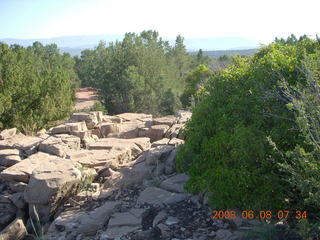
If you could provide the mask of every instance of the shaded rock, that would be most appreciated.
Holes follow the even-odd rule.
[[[14,205],[10,199],[10,195],[6,194],[7,195],[0,195],[0,228],[7,226],[10,222],[14,220],[16,216],[17,209]]]
[[[169,175],[170,174],[174,173],[176,169],[175,168],[175,159],[177,152],[176,148],[175,150],[174,148],[170,153],[165,162],[165,171],[164,169],[165,174]]]
[[[154,118],[153,120],[153,124],[156,125],[168,125],[170,127],[177,122],[177,118],[176,117],[172,115],[169,115],[164,117],[158,118]]]
[[[20,209],[23,209],[28,206],[27,205],[26,201],[25,201],[23,192],[17,192],[19,193],[15,193],[9,196],[9,198],[16,207]]]
[[[151,126],[149,129],[148,137],[150,137],[151,142],[157,141],[163,138],[165,134],[169,128],[169,126],[167,125],[153,125],[155,126]]]
[[[26,183],[20,182],[10,181],[9,184],[10,189],[14,192],[24,192],[25,189],[27,185]]]
[[[75,232],[79,234],[81,233],[85,235],[91,235],[95,234],[97,230],[101,228],[109,218],[117,209],[120,205],[120,202],[106,202],[100,207],[92,211],[88,212],[79,211],[75,212],[76,211],[70,211],[64,212],[54,220],[49,229],[49,235],[55,236],[55,232],[59,231],[59,230],[67,232]]]
[[[146,154],[146,163],[149,165],[157,165],[159,162],[160,161],[164,162],[167,158],[171,152],[174,148],[175,147],[167,145],[163,145],[158,147],[149,149],[147,153]]]
[[[184,193],[185,192],[184,187],[185,183],[187,182],[189,178],[186,174],[182,173],[183,174],[178,174],[169,178],[165,180],[160,184],[160,188],[164,189],[168,191],[180,193]]]
[[[0,132],[0,140],[5,140],[5,139],[13,137],[15,134],[16,136],[17,130],[16,128],[12,128],[10,129],[6,129]]]
[[[141,193],[137,201],[139,203],[147,203],[153,205],[171,204],[179,202],[187,199],[187,195],[178,193],[172,193],[162,189],[154,187],[148,187]]]
[[[108,237],[113,238],[120,237],[128,233],[138,229],[142,227],[141,225],[142,223],[143,214],[144,214],[146,210],[144,209],[132,209],[128,212],[120,213],[115,213],[111,218],[108,224],[107,232],[106,233]]]
[[[0,239],[3,240],[22,240],[27,235],[27,231],[24,224],[22,220],[17,218],[7,226],[4,230],[0,232]]]
[[[182,124],[174,124],[173,126],[169,128],[167,132],[165,133],[165,137],[168,138],[172,139],[173,138],[177,138],[179,134],[180,130],[184,125]]]
[[[232,234],[229,230],[223,229],[219,229],[216,233],[215,239],[220,240],[224,240],[229,239],[232,235]]]
[[[148,137],[149,129],[148,127],[142,127],[138,128],[138,137]]]
[[[155,217],[153,221],[153,227],[154,227],[160,223],[162,221],[167,218],[167,214],[165,210],[161,210]]]
[[[2,149],[4,150],[0,150],[0,165],[3,166],[8,167],[12,166],[17,163],[21,161],[22,159],[20,155],[20,150],[16,149]]]

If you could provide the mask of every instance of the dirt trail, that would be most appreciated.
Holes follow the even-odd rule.
[[[97,90],[93,88],[89,87],[85,87],[83,88],[78,88],[76,91],[76,103],[74,108],[77,110],[81,110],[89,108],[94,105],[95,101],[98,99],[97,94]]]

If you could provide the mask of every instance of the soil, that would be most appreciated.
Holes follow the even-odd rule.
[[[98,99],[97,90],[93,88],[89,87],[83,87],[85,88],[80,88],[76,89],[76,99],[75,110],[80,110],[87,109],[93,106],[96,100]]]

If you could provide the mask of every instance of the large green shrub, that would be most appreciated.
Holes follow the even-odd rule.
[[[60,54],[55,44],[44,46],[37,42],[30,47],[24,48],[17,45],[10,46],[0,43],[0,79],[2,79],[2,83],[0,83],[0,128],[16,127],[21,131],[25,133],[30,134],[44,127],[47,127],[55,121],[62,119],[70,113],[74,100],[74,91],[73,86],[75,85],[77,77],[73,70],[74,64],[73,60],[69,54]]]
[[[305,135],[300,130],[295,118],[295,114],[287,108],[286,104],[288,100],[281,83],[284,78],[291,87],[299,82],[304,82],[305,78],[299,70],[304,56],[312,53],[317,46],[317,42],[307,39],[303,39],[295,44],[275,43],[261,49],[253,56],[246,59],[238,57],[234,59],[234,64],[210,79],[206,89],[208,95],[199,105],[194,108],[192,119],[187,125],[185,132],[187,139],[185,144],[180,148],[177,161],[179,170],[188,172],[190,179],[187,186],[189,190],[196,192],[204,190],[209,192],[211,201],[214,206],[220,207],[261,210],[278,209],[288,207],[288,203],[293,203],[296,193],[288,181],[289,173],[282,168],[281,164],[286,163],[292,166],[295,160],[284,153],[293,151],[298,145],[307,150],[313,148],[305,140]]]

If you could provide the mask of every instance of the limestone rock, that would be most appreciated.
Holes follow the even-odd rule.
[[[41,142],[39,146],[39,150],[50,154],[56,155],[60,157],[65,157],[68,153],[70,149],[79,150],[80,150],[80,138],[74,136],[63,134],[59,135],[51,136],[42,142]]]
[[[177,111],[175,115],[178,119],[178,123],[183,124],[185,124],[190,118],[191,120],[192,114],[192,112],[188,111],[181,110]]]
[[[73,122],[65,123],[55,127],[51,128],[50,130],[52,134],[69,134],[72,132],[77,132],[86,131],[88,130],[87,127],[86,123],[84,121],[82,122]]]
[[[156,125],[168,125],[170,127],[177,122],[177,118],[175,116],[171,115],[170,115],[168,116],[167,116],[159,118],[154,118],[153,120],[153,124]]]
[[[167,125],[154,125],[149,128],[149,132],[148,135],[150,137],[151,141],[152,142],[157,141],[163,138],[165,134],[169,128],[169,126]]]
[[[154,148],[159,146],[166,145],[169,143],[170,139],[166,138],[162,138],[164,139],[161,139],[152,143],[151,147]]]
[[[4,230],[0,232],[0,239],[3,240],[22,240],[27,235],[27,231],[22,219],[17,218],[7,226]]]
[[[13,137],[15,135],[16,135],[17,130],[16,128],[12,128],[10,129],[6,129],[0,132],[0,140],[5,140],[5,139]]]
[[[141,225],[142,223],[143,214],[144,214],[146,210],[144,209],[132,209],[128,212],[120,213],[115,213],[111,218],[108,224],[107,233],[106,231],[107,236],[111,238],[115,238],[120,237],[128,233],[136,230],[142,227]]]
[[[108,137],[109,134],[113,134],[118,133],[120,132],[120,128],[119,124],[115,123],[103,123],[105,122],[101,123],[97,126],[100,132],[102,137]]]
[[[47,222],[50,218],[50,217],[64,201],[77,192],[77,188],[80,184],[82,179],[82,174],[79,169],[76,168],[74,162],[68,159],[64,159],[57,157],[52,157],[41,161],[41,164],[36,167],[33,171],[28,184],[25,190],[24,195],[25,200],[29,203],[29,214],[34,220],[34,211],[37,211],[39,217],[42,222]]]
[[[103,118],[102,122],[103,120],[103,122],[116,123],[122,123],[122,118],[115,116],[104,115]]]
[[[171,138],[169,139],[176,138],[177,138],[179,134],[180,131],[184,125],[182,124],[174,124],[173,126],[169,128],[165,135],[166,138]]]
[[[152,115],[148,114],[138,113],[121,113],[123,114],[119,114],[115,116],[118,117],[124,120],[125,121],[132,121],[136,120],[143,121],[147,121],[152,120]]]
[[[161,146],[157,146],[159,147],[149,149],[147,153],[146,154],[146,163],[149,165],[155,165],[159,164],[159,161],[164,162],[167,158],[171,152],[174,148],[173,146],[167,145],[163,145]]]
[[[24,152],[25,154],[30,155],[36,152],[37,150],[38,145],[43,141],[43,138],[39,137],[31,136],[26,136],[20,133],[19,133],[10,138],[3,140],[0,141],[0,149],[18,149]]]
[[[29,178],[32,173],[33,170],[44,163],[52,160],[58,158],[55,156],[53,156],[45,153],[39,152],[35,154],[34,154],[20,162],[6,169],[0,173],[0,179],[1,179],[5,181],[15,181],[20,182],[27,183],[29,182]]]
[[[150,139],[146,138],[123,139],[116,138],[103,138],[98,140],[98,141],[88,145],[88,149],[91,150],[109,150],[112,148],[127,148],[131,149],[132,156],[135,157],[141,153],[142,151],[141,146],[147,147],[150,143]]]
[[[172,193],[162,189],[154,187],[148,187],[142,192],[138,198],[137,202],[140,203],[147,203],[153,205],[171,204],[179,202],[187,199],[187,195],[179,193]]]
[[[185,192],[184,187],[185,183],[188,181],[189,177],[185,174],[177,174],[165,180],[160,184],[160,188],[164,189],[168,191],[180,193],[184,193]]]
[[[20,150],[16,149],[2,149],[4,150],[0,150],[0,165],[3,166],[8,167],[12,166],[17,163],[21,161]]]

